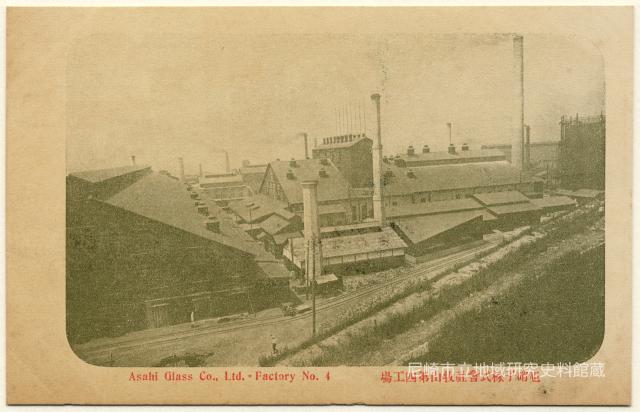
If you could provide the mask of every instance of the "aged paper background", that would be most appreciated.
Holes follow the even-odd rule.
[[[277,8],[91,9],[69,8],[11,8],[7,14],[7,398],[10,404],[35,403],[58,403],[249,404],[264,403],[312,404],[335,403],[404,404],[622,404],[630,403],[631,315],[631,224],[633,9],[602,7],[446,8]],[[607,147],[606,282],[605,337],[601,349],[592,361],[606,362],[606,378],[546,379],[539,385],[508,384],[489,386],[466,384],[422,386],[381,384],[379,379],[381,368],[332,368],[332,381],[313,384],[302,382],[280,384],[219,382],[212,384],[197,382],[157,382],[147,385],[126,380],[132,368],[107,368],[88,365],[73,354],[65,337],[65,149],[66,121],[65,94],[67,55],[74,39],[100,32],[132,32],[140,36],[168,31],[186,36],[201,33],[339,33],[362,34],[419,33],[542,33],[572,35],[592,41],[601,51],[605,59],[608,143]]]

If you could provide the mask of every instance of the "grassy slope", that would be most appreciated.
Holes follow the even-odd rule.
[[[539,363],[578,362],[587,360],[599,349],[604,331],[604,246],[586,256],[572,256],[536,277],[529,277],[509,294],[479,313],[471,312],[460,317],[441,335],[429,345],[429,355],[415,361],[440,363],[447,362],[459,363],[504,362],[535,362]]]

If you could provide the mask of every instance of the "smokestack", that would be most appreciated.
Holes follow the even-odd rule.
[[[385,225],[385,218],[383,200],[382,151],[381,132],[380,95],[376,93],[371,95],[371,99],[375,105],[377,120],[377,126],[376,143],[373,149],[373,184],[374,188],[373,193],[373,205],[374,219],[378,221],[381,225]]]
[[[184,165],[183,158],[181,157],[178,158],[179,173],[179,177],[181,182],[184,182],[185,180]]]
[[[530,167],[530,127],[529,125],[525,125],[525,135],[524,156],[524,166],[527,171]]]
[[[304,140],[305,159],[309,159],[308,146],[308,137],[307,133],[301,133],[302,136]]]
[[[452,141],[452,123],[448,122],[447,124],[449,136],[449,144],[451,147]]]
[[[230,166],[229,159],[229,155],[227,151],[225,151],[225,169],[227,174],[230,173]]]
[[[317,193],[318,180],[308,180],[301,183],[303,194],[303,210],[306,270],[305,271],[307,282],[308,283],[322,274],[322,254],[320,230],[318,210]]]
[[[200,162],[199,167],[199,175],[201,178],[204,177],[203,172],[202,164]]]
[[[136,163],[136,157],[135,155],[131,155],[132,165],[134,165],[135,167]]]
[[[511,146],[511,164],[519,170],[523,170],[524,152],[523,145],[524,135],[524,89],[523,66],[523,37],[517,34],[513,40],[513,91],[515,100],[514,104],[515,106],[513,122],[513,130]]]

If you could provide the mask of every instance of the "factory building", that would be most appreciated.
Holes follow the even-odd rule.
[[[241,175],[244,182],[249,188],[252,194],[259,193],[261,184],[265,173],[267,168],[267,164],[261,164],[253,165],[247,160],[242,161],[242,166],[239,170],[240,175]]]
[[[246,198],[250,196],[251,191],[240,174],[226,173],[224,174],[206,174],[202,177],[198,177],[197,189],[205,193],[208,198],[220,204],[227,202]]]
[[[558,141],[542,141],[529,143],[526,148],[528,169],[533,170],[544,170],[548,168],[551,170],[555,170],[558,165],[559,150],[560,142]],[[498,150],[504,154],[505,160],[510,161],[511,157],[511,144],[491,144],[489,145],[482,145],[481,148],[487,150],[489,149]]]
[[[288,271],[274,258],[265,252],[259,243],[251,239],[215,206],[193,198],[183,183],[143,166],[126,167],[74,173],[67,176],[67,315],[68,335],[71,341],[81,341],[96,337],[117,335],[133,330],[162,326],[189,321],[192,311],[196,319],[223,315],[236,312],[248,312],[273,305],[283,295],[288,293]]]
[[[366,187],[371,187],[373,174],[371,159],[372,146],[373,141],[363,134],[347,134],[349,135],[336,136],[323,138],[316,142],[317,144],[312,150],[312,155],[313,159],[320,159],[325,158],[330,159],[351,186],[355,188]]]
[[[605,184],[605,161],[606,119],[604,115],[587,117],[577,115],[573,117],[562,117],[560,124],[561,128],[559,160],[559,169],[560,181],[563,188],[572,189],[585,189],[604,190]]]
[[[535,196],[542,195],[543,183],[540,179],[533,178],[515,168],[508,161],[495,162],[460,164],[410,168],[402,168],[388,163],[384,165],[384,181],[385,207],[392,207],[410,204],[436,202],[446,200],[461,199],[475,194],[516,190]]]
[[[289,210],[300,216],[303,214],[303,202],[301,181],[318,179],[318,204],[320,222],[320,226],[335,226],[359,222],[370,218],[373,212],[370,195],[353,190],[338,168],[327,157],[318,159],[310,159],[283,161],[275,161],[268,164],[260,190],[261,194],[282,203]]]
[[[360,234],[332,237],[322,237],[321,241],[322,249],[322,263],[325,273],[333,273],[338,275],[364,273],[370,271],[378,271],[405,264],[405,250],[407,245],[396,233],[391,227],[378,228],[374,231]],[[282,254],[300,270],[304,270],[306,264],[305,255],[306,251],[304,237],[290,239]]]
[[[483,148],[479,150],[470,150],[467,144],[462,145],[460,150],[456,150],[455,145],[451,144],[446,152],[435,152],[431,151],[428,145],[423,146],[421,154],[416,152],[413,146],[409,146],[405,154],[396,155],[393,159],[386,159],[388,163],[391,160],[395,166],[402,167],[419,167],[454,164],[502,161],[507,160],[505,155],[501,150]]]

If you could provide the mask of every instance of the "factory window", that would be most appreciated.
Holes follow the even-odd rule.
[[[357,206],[352,206],[352,219],[353,221],[357,221],[358,220],[357,213]]]
[[[397,206],[397,201],[393,201],[392,204],[393,206]]]
[[[366,204],[363,204],[361,207],[361,219],[365,219],[367,216],[367,208]]]
[[[427,198],[423,197],[420,199],[421,203],[426,203],[426,199]]]

